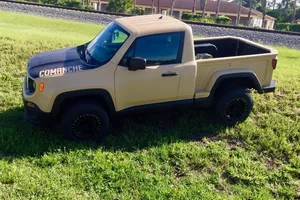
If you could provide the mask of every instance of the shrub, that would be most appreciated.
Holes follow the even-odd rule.
[[[46,4],[50,4],[57,5],[58,4],[58,0],[41,0],[41,3]]]
[[[237,26],[242,27],[246,26],[243,24],[237,24]]]
[[[202,17],[202,15],[198,14],[196,14],[192,16],[192,20],[195,21],[199,21]]]
[[[202,15],[201,14],[197,14],[193,15],[192,13],[183,13],[182,16],[182,20],[186,20],[195,21],[207,23],[215,23],[215,19],[212,17],[208,16],[202,17]]]
[[[85,6],[81,6],[81,8],[89,10],[95,10],[95,8],[93,6],[89,5],[83,5]]]
[[[192,20],[193,16],[193,15],[194,14],[190,13],[183,12],[182,16],[182,20]]]
[[[288,23],[279,23],[277,24],[275,29],[278,30],[285,31],[289,31],[290,29],[290,25],[292,24]]]
[[[133,7],[133,0],[110,0],[108,6],[106,8],[107,11],[121,13],[130,13]]]
[[[290,27],[290,30],[294,32],[300,32],[300,24],[298,23],[294,24],[293,23]]]
[[[206,23],[216,23],[215,18],[209,16],[205,16],[207,17],[200,18],[198,21]]]
[[[81,6],[82,6],[80,1],[78,0],[62,0],[58,1],[57,5],[62,6],[70,7],[81,8]]]
[[[230,24],[231,23],[231,19],[229,17],[225,16],[218,16],[216,20],[216,23],[221,24]]]

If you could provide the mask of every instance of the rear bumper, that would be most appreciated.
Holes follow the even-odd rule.
[[[54,124],[54,120],[50,113],[46,113],[40,110],[40,109],[36,104],[26,101],[23,97],[24,111],[24,117],[25,121],[27,121],[36,125],[38,125],[44,127],[48,127]],[[31,106],[31,108],[28,104],[28,102]]]
[[[265,87],[262,87],[263,94],[264,93],[274,92],[277,84],[278,83],[274,80],[272,80],[270,85]]]

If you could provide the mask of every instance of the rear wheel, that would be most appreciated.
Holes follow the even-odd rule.
[[[85,104],[79,104],[72,107],[63,115],[61,122],[61,128],[63,136],[67,139],[78,141],[100,141],[104,139],[109,133],[110,121],[106,111],[101,107],[95,104],[83,103]]]
[[[253,108],[253,101],[251,96],[247,90],[245,89],[233,89],[223,93],[223,95],[217,99],[216,107],[215,112],[216,117],[220,123],[221,123],[228,126],[232,126],[239,123],[244,122],[249,116]]]

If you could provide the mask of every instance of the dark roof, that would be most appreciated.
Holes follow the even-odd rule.
[[[221,1],[220,4],[219,12],[222,13],[237,13],[239,5],[237,3],[233,2],[229,2]],[[194,0],[176,0],[174,5],[174,9],[192,10],[193,6]],[[206,10],[206,11],[215,12],[217,7],[217,1],[213,1],[209,0],[207,1]],[[152,0],[136,0],[137,5],[153,6],[152,5]],[[173,0],[160,0],[160,6],[163,7],[171,7]],[[245,7],[241,7],[241,14],[247,15],[249,11],[249,9]],[[262,17],[262,13],[256,10],[252,10],[251,14],[254,15]],[[196,2],[196,8],[199,12],[200,10],[200,1],[198,0]],[[154,0],[154,6],[157,7],[158,5],[158,0]],[[267,18],[275,19],[276,18],[266,15]]]

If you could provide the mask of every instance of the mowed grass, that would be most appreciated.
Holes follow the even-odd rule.
[[[278,66],[274,73],[274,77],[278,82],[278,88],[274,94],[259,95],[253,92],[255,104],[254,111],[246,122],[233,128],[225,128],[216,124],[204,112],[176,113],[123,119],[120,124],[114,126],[111,136],[101,144],[81,144],[64,141],[56,129],[43,129],[23,121],[23,109],[21,93],[23,77],[26,72],[26,63],[31,56],[42,51],[81,44],[93,38],[103,27],[98,25],[71,22],[21,14],[0,11],[0,199],[176,199],[289,199],[300,198],[300,116],[300,51],[277,47],[279,54]]]

